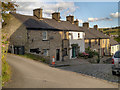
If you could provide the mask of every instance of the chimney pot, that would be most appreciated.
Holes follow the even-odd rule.
[[[41,8],[37,8],[39,9],[34,9],[33,11],[33,15],[37,17],[38,19],[42,19],[42,10],[44,9]]]
[[[75,25],[78,26],[79,26],[79,22],[77,18],[74,22]]]
[[[56,13],[52,13],[52,19],[55,19],[56,21],[60,21],[60,13],[58,12],[54,12]]]
[[[74,24],[74,16],[70,15],[66,17],[66,20],[73,24]]]
[[[96,29],[98,29],[98,25],[94,25],[94,29],[98,30]]]
[[[89,28],[89,22],[84,22],[83,25],[83,27],[88,28]]]

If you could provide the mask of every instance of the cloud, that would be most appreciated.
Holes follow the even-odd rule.
[[[79,23],[83,23],[83,20],[78,19]]]
[[[57,2],[35,2],[37,1],[33,2],[23,2],[26,0],[21,0],[23,1],[17,0],[16,1],[18,1],[15,3],[19,5],[18,9],[17,7],[17,12],[21,14],[28,15],[33,15],[33,9],[38,8],[42,8],[43,10],[43,17],[51,17],[51,15],[53,12],[57,12],[57,11],[61,12],[62,15],[60,16],[66,16],[70,14],[73,14],[75,12],[76,8],[79,8],[75,6],[74,2],[65,2],[62,0],[59,1],[61,2],[57,1],[59,2],[55,1]],[[20,1],[21,2],[17,2],[19,1]],[[12,0],[14,1],[15,1],[15,0]],[[30,0],[27,0],[28,1]],[[32,1],[34,0],[31,0]]]
[[[87,22],[92,22],[105,20],[112,21],[112,19],[107,17],[103,18],[88,18]]]
[[[98,18],[88,18],[88,22],[93,22],[98,20]]]
[[[109,15],[113,18],[117,18],[120,17],[120,13],[118,12],[114,13],[112,13]]]

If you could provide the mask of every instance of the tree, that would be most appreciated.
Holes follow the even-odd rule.
[[[16,12],[16,8],[19,6],[13,2],[2,2],[2,13],[1,11],[2,17],[2,24],[3,28],[7,23],[7,19],[8,20],[10,15],[9,12]]]

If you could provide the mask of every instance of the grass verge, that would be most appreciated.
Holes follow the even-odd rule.
[[[3,61],[2,64],[2,86],[4,86],[4,84],[10,80],[11,75],[11,71],[10,67],[6,61]]]
[[[41,56],[36,55],[28,53],[27,53],[23,55],[18,55],[21,56],[34,60],[42,62],[49,64],[49,60]]]
[[[0,76],[0,90],[2,89],[2,76]]]

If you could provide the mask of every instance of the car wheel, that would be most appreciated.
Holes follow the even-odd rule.
[[[116,72],[114,71],[111,72],[113,73],[111,74],[116,75]]]

